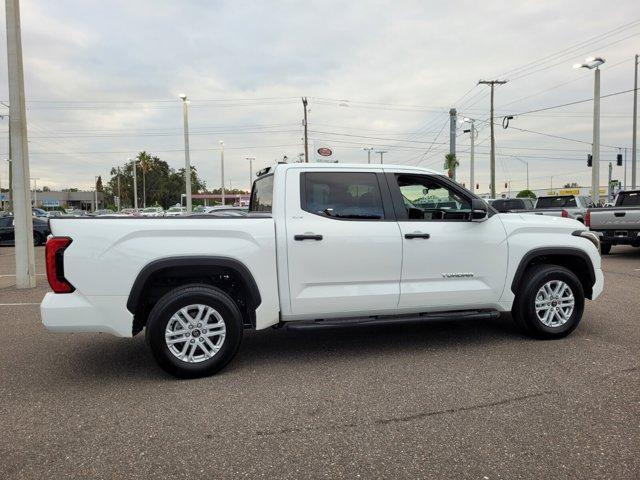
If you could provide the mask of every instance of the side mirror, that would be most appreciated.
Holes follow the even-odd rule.
[[[483,200],[479,199],[472,199],[471,206],[471,216],[470,220],[474,222],[480,222],[486,220],[488,215],[488,209],[487,205]]]

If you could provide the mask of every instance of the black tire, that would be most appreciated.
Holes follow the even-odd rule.
[[[146,327],[146,339],[159,366],[168,373],[179,378],[195,378],[213,375],[227,365],[238,351],[243,335],[243,327],[242,316],[235,302],[223,291],[214,287],[198,284],[194,284],[174,289],[163,296],[155,305],[149,315]],[[182,308],[194,304],[200,304],[208,306],[216,310],[222,317],[225,323],[226,333],[219,351],[210,358],[197,363],[189,363],[175,356],[169,349],[165,340],[165,331],[172,316]]]
[[[514,303],[512,315],[517,324],[530,336],[542,339],[555,339],[564,337],[571,333],[579,325],[584,309],[584,293],[582,285],[574,273],[561,266],[544,264],[533,266],[527,269],[524,275],[524,279],[519,286]],[[559,280],[567,284],[572,291],[575,303],[573,311],[566,323],[558,326],[546,326],[538,317],[535,307],[536,294],[548,281]]]
[[[612,246],[612,244],[608,243],[601,243],[600,247],[601,251],[601,255],[607,255],[610,253]]]
[[[43,244],[44,242],[44,237],[40,232],[34,231],[33,234],[33,238],[34,246],[39,246]]]

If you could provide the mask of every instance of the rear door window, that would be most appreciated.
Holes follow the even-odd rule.
[[[621,194],[621,200],[620,205],[623,206],[640,206],[640,193],[635,192],[633,193],[625,193]]]

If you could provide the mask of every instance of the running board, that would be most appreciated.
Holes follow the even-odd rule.
[[[426,313],[415,315],[377,316],[361,317],[353,317],[338,319],[324,319],[284,322],[288,329],[296,330],[326,328],[334,328],[360,326],[403,324],[417,323],[429,321],[456,320],[488,320],[500,318],[500,312],[493,310],[488,311],[484,310],[481,311],[475,310],[473,311],[459,311],[430,313]]]

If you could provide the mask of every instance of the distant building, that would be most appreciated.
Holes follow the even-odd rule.
[[[97,206],[94,205],[96,197],[96,192],[92,191],[79,191],[75,192],[63,191],[39,191],[37,192],[31,191],[31,196],[32,206],[45,209],[54,209],[59,208],[68,209],[72,208],[90,211],[104,207],[104,195],[100,192],[97,193]],[[10,201],[11,195],[7,192],[2,192],[0,199],[0,204]]]

